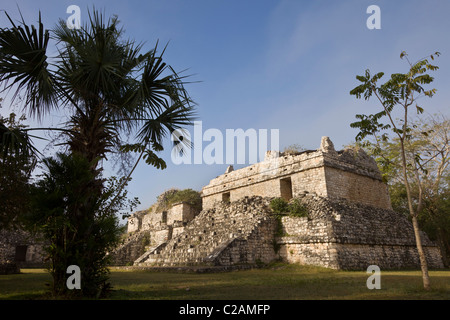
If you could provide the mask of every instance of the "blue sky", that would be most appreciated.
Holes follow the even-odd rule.
[[[439,92],[431,99],[423,99],[422,106],[430,113],[440,112],[449,115],[450,36],[450,0],[421,1],[413,0],[383,1],[347,0],[334,1],[216,0],[85,1],[27,1],[1,3],[0,8],[19,19],[18,6],[26,21],[36,21],[40,9],[46,27],[51,29],[59,18],[67,19],[66,7],[77,4],[81,9],[81,20],[87,17],[87,9],[93,6],[104,10],[107,15],[117,14],[125,30],[126,36],[146,43],[144,49],[151,49],[157,40],[162,44],[170,42],[164,59],[177,70],[189,69],[186,74],[194,74],[190,80],[201,82],[186,86],[198,106],[197,112],[205,130],[209,128],[226,129],[280,129],[280,148],[296,143],[308,149],[318,149],[322,135],[330,136],[337,149],[354,140],[357,131],[349,126],[357,113],[371,113],[378,109],[375,101],[357,100],[348,92],[357,85],[356,75],[361,74],[368,68],[373,72],[383,71],[387,74],[407,71],[407,63],[399,58],[401,51],[406,50],[413,61],[438,51],[442,54],[435,62],[441,68],[435,74],[434,86]],[[170,141],[166,142],[167,151],[162,154],[168,162],[168,169],[161,171],[141,163],[136,170],[128,190],[130,195],[139,197],[142,209],[149,207],[160,193],[172,187],[200,189],[226,170],[227,165],[173,165],[170,159]],[[381,8],[381,30],[370,30],[366,27],[367,7],[374,4]],[[0,15],[0,26],[6,27],[5,15]],[[0,112],[4,115],[9,111],[6,102]]]

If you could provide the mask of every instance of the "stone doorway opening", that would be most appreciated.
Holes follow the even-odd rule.
[[[15,262],[25,262],[26,260],[27,245],[17,245],[15,248]]]
[[[222,201],[226,203],[229,203],[230,201],[230,192],[226,192],[222,194]]]
[[[286,178],[280,179],[280,195],[284,200],[288,201],[293,197],[292,188],[292,182],[290,177],[288,177]]]

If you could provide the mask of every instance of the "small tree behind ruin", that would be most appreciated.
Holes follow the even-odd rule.
[[[363,96],[366,101],[373,96],[377,99],[382,109],[378,113],[366,115],[362,114],[355,115],[359,121],[352,123],[351,127],[359,129],[356,139],[358,142],[368,136],[375,136],[384,141],[391,139],[387,132],[391,132],[398,138],[400,145],[400,155],[403,181],[406,189],[409,212],[413,225],[423,278],[423,285],[426,290],[430,290],[430,283],[426,258],[422,245],[418,222],[418,214],[423,206],[422,197],[419,196],[418,202],[415,206],[412,197],[407,165],[410,160],[406,151],[406,146],[411,137],[412,128],[409,119],[410,113],[414,111],[421,115],[425,110],[416,103],[419,98],[425,96],[431,97],[436,93],[436,89],[425,90],[424,85],[430,84],[435,79],[426,72],[438,70],[438,67],[433,65],[428,61],[428,56],[413,63],[409,60],[406,53],[402,51],[400,58],[405,58],[409,66],[409,71],[405,73],[398,73],[392,74],[390,79],[383,84],[377,84],[384,74],[380,72],[372,76],[368,69],[363,76],[355,76],[362,83],[349,92],[359,99]],[[429,56],[432,60],[441,53],[437,52]],[[402,116],[398,120],[394,117],[398,111]],[[387,118],[387,123],[380,122]]]

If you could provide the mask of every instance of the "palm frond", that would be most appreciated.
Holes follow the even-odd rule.
[[[42,23],[40,12],[37,29],[34,25],[28,26],[23,19],[21,25],[16,25],[7,13],[5,13],[12,26],[9,28],[0,28],[0,82],[4,84],[4,90],[15,88],[13,100],[24,90],[25,92],[25,105],[31,115],[36,115],[40,117],[56,105],[56,98],[57,94],[55,89],[53,76],[48,67],[47,57],[46,53],[49,40],[49,31],[45,29]]]
[[[180,104],[176,103],[170,106],[166,106],[165,110],[160,113],[155,119],[151,118],[145,121],[138,133],[137,138],[139,139],[140,143],[145,145],[149,143],[155,145],[162,146],[163,140],[167,135],[172,133],[176,130],[181,129],[184,127],[192,125],[195,115],[193,107],[191,106],[186,107],[183,103]],[[191,147],[190,141],[184,140],[181,141],[177,140],[173,144],[178,147],[182,153],[183,149]]]
[[[34,147],[31,141],[30,137],[27,132],[18,128],[9,128],[4,124],[0,122],[0,156],[5,159],[10,156],[20,157],[25,158],[38,155],[39,151]]]

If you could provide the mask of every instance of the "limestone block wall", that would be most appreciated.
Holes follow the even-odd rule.
[[[183,203],[179,203],[175,204],[168,210],[167,215],[167,224],[170,225],[174,224],[177,221],[187,222],[193,219],[198,212],[187,203],[181,202]]]
[[[159,229],[161,230],[156,230],[152,232],[151,243],[153,245],[155,245],[163,243],[169,241],[172,237],[172,227],[170,226],[166,226],[166,227]]]
[[[151,230],[160,227],[162,223],[164,214],[163,212],[151,212],[142,217],[142,226],[141,230]]]
[[[385,209],[392,209],[388,190],[386,185],[382,180],[381,174],[374,159],[370,157],[362,150],[358,152],[351,149],[348,149],[337,152],[324,153],[324,164],[327,196],[331,198],[342,198],[354,202],[361,203]]]
[[[254,196],[271,197],[282,197],[282,189],[281,180],[286,179],[290,179],[291,186],[293,195],[306,190],[326,196],[325,174],[323,168],[323,160],[322,151],[308,151],[298,155],[287,155],[276,158],[270,158],[265,161],[237,170],[229,172],[210,181],[210,184],[202,189],[202,201],[204,209],[212,208],[216,204],[224,200],[224,194],[229,193],[229,201],[235,201],[242,198]]]
[[[337,254],[336,258],[339,266],[346,269],[362,270],[366,269],[369,265],[376,265],[383,269],[420,268],[420,262],[416,247],[413,245],[405,246],[407,245],[398,246],[394,245],[376,244],[369,245],[363,244],[335,244]],[[424,250],[429,268],[443,268],[443,264],[439,249],[437,246],[425,246]]]
[[[172,227],[172,238],[177,236],[183,232],[184,232],[185,229],[188,222],[176,221],[175,221]]]
[[[302,194],[299,199],[303,199],[302,203],[308,208],[309,212],[308,217],[294,217],[288,216],[282,217],[281,222],[282,226],[281,235],[277,240],[280,247],[278,253],[280,258],[286,262],[320,266],[331,268],[338,269],[337,252],[335,246],[331,241],[333,234],[333,226],[332,221],[340,216],[329,211],[327,207],[320,203],[320,199],[325,199],[318,196],[313,196]],[[305,201],[312,198],[316,199],[319,203],[312,201]]]
[[[194,218],[199,213],[187,203],[181,202],[174,205],[166,211],[160,212],[149,212],[146,210],[136,212],[128,218],[128,236],[118,248],[112,253],[114,264],[119,265],[124,265],[132,263],[143,254],[149,248],[158,246],[167,242],[184,231],[186,224]]]
[[[279,254],[283,260],[289,262],[315,265],[338,269],[352,269],[363,270],[373,264],[378,265],[381,269],[414,268],[420,267],[419,259],[415,243],[414,231],[411,224],[405,216],[388,209],[378,208],[345,200],[324,198],[306,194],[299,197],[303,205],[307,206],[309,213],[308,218],[282,217],[283,235],[276,240],[280,247]],[[442,268],[443,264],[439,249],[434,243],[430,241],[426,234],[421,232],[422,242],[430,268]]]
[[[0,230],[0,264],[11,265],[15,264],[20,267],[40,267],[44,266],[44,259],[45,255],[44,248],[45,243],[39,235],[32,235],[25,231],[19,229],[17,230]]]
[[[213,265],[230,265],[250,263],[254,263],[258,260],[266,262],[272,261],[275,257],[273,245],[275,222],[270,216],[269,200],[258,197],[252,197],[229,203],[223,203],[211,209],[204,210],[185,226],[183,231],[172,238],[162,250],[154,254],[149,253],[144,261],[139,261],[138,265],[160,266]]]
[[[340,269],[341,267],[338,262],[337,257],[337,251],[336,244],[327,242],[310,243],[285,240],[281,246],[278,253],[280,258],[285,262],[294,263],[305,265],[321,266],[323,267],[335,269]]]
[[[315,167],[299,172],[295,173],[291,175],[292,189],[293,197],[297,197],[300,193],[301,194],[305,192],[313,192],[318,195],[326,197],[328,194],[324,167]]]
[[[350,172],[330,167],[325,167],[327,191],[328,196],[334,198],[342,198],[347,199],[353,202],[357,202],[373,206],[387,209],[391,209],[390,199],[387,187],[382,181],[365,176],[363,176]]]
[[[141,228],[142,222],[142,218],[138,215],[133,215],[128,218],[127,227],[127,232],[129,233],[139,231]]]
[[[382,181],[381,176],[375,161],[362,151],[357,152],[350,150],[335,151],[331,141],[323,136],[320,149],[313,151],[305,151],[298,154],[275,156],[271,153],[264,161],[235,171],[229,170],[224,174],[211,180],[209,184],[202,189],[203,208],[208,209],[223,201],[235,201],[247,196],[280,197],[287,199],[294,197],[306,191],[325,197],[346,199],[350,201],[362,203],[387,209],[391,208],[387,187]]]
[[[225,246],[223,250],[218,250],[218,251],[212,260],[213,265],[230,266],[242,264],[246,264],[269,263],[277,259],[277,254],[276,254],[273,242],[274,233],[276,228],[276,221],[273,219],[267,218],[254,229],[248,237],[235,239]]]
[[[166,211],[158,212],[148,212],[147,210],[139,211],[134,214],[128,218],[128,232],[134,232],[148,230],[152,230],[160,228],[166,225],[173,225],[176,221],[187,222],[193,219],[198,212],[186,202],[181,202],[174,205]]]
[[[149,241],[151,237],[150,231],[142,231],[131,234],[125,239],[123,241],[114,252],[109,253],[112,258],[111,265],[120,266],[130,264],[145,252],[145,246]]]

